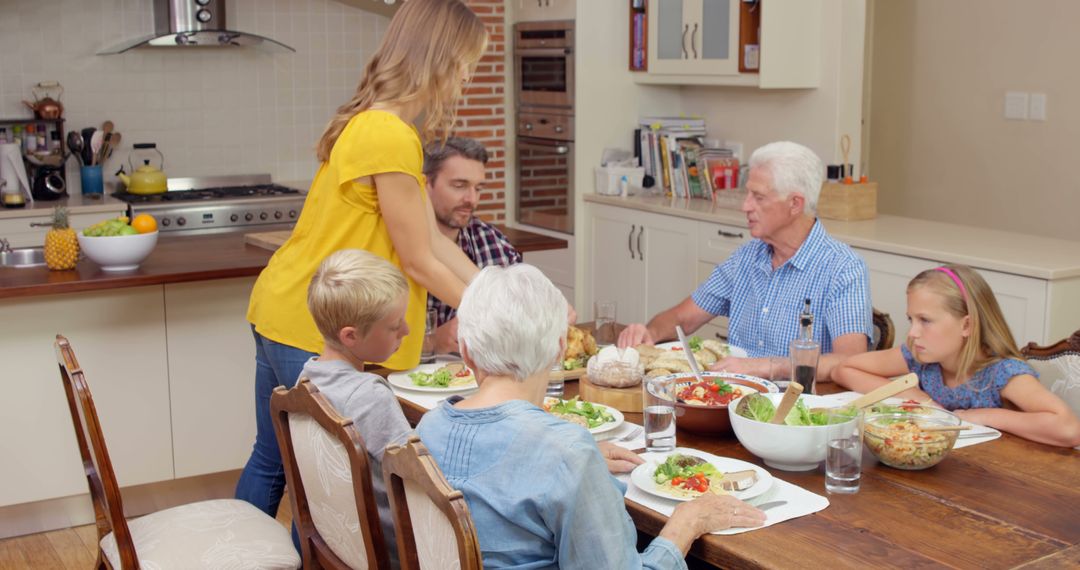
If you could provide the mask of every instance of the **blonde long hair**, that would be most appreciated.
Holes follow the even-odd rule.
[[[400,8],[391,21],[379,48],[368,64],[352,99],[340,107],[326,128],[317,145],[317,158],[322,162],[328,161],[334,145],[352,117],[378,103],[401,104],[419,102],[423,104],[425,116],[421,131],[423,139],[427,139],[437,131],[448,132],[456,119],[456,104],[461,94],[460,70],[463,62],[475,67],[487,45],[488,35],[481,20],[459,0],[409,0]]]
[[[978,370],[994,362],[1008,358],[1024,359],[1006,322],[991,288],[977,271],[965,265],[946,265],[939,268],[922,271],[907,286],[908,294],[918,288],[924,288],[941,296],[946,310],[958,319],[970,317],[971,334],[962,345],[958,361],[957,378],[966,378]],[[949,272],[956,276],[960,283],[955,281]],[[910,338],[907,347],[912,348]]]

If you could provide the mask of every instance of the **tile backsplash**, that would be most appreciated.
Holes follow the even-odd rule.
[[[107,183],[126,158],[133,143],[155,142],[165,157],[165,171],[172,177],[269,172],[277,180],[310,180],[317,167],[313,149],[333,111],[352,95],[365,65],[385,31],[389,19],[330,0],[229,0],[226,5],[228,28],[263,35],[295,48],[296,53],[262,48],[139,48],[120,55],[96,56],[100,49],[153,32],[152,0],[0,0],[0,119],[31,118],[33,114],[21,101],[33,99],[31,88],[40,81],[56,80],[62,83],[67,131],[100,124],[108,118],[123,135],[123,143],[105,166]],[[68,179],[73,189],[78,185],[77,162],[71,159]]]

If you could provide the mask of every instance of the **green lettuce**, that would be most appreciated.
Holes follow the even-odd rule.
[[[432,373],[416,372],[408,374],[414,385],[428,387],[440,387],[444,388],[449,386],[452,380],[451,374],[446,370],[442,368]]]

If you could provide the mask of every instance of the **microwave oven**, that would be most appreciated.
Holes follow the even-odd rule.
[[[563,110],[572,113],[574,94],[574,21],[569,21],[518,22],[514,29],[514,45],[516,101],[519,108],[536,106]]]

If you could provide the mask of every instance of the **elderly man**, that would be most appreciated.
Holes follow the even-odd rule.
[[[423,169],[438,228],[446,236],[457,243],[470,259],[480,268],[491,265],[507,266],[522,262],[522,257],[501,232],[473,215],[485,182],[485,166],[488,161],[488,155],[484,147],[475,139],[452,137],[443,143],[434,142],[426,146]],[[436,349],[440,352],[457,350],[457,323],[454,309],[429,294],[428,309],[437,311]]]
[[[725,358],[712,368],[767,377],[788,377],[790,369],[769,357],[787,356],[790,342],[799,334],[798,318],[805,298],[811,299],[811,310],[815,315],[813,334],[823,353],[834,353],[834,357],[822,358],[817,379],[827,379],[832,368],[842,357],[866,351],[872,334],[871,307],[866,264],[847,246],[830,237],[816,217],[816,206],[823,178],[823,163],[810,149],[792,142],[774,142],[758,149],[751,155],[747,195],[742,205],[753,240],[741,247],[684,301],[654,317],[647,325],[632,324],[623,331],[617,344],[622,347],[673,339],[676,325],[692,332],[718,316],[729,316],[729,343],[747,350],[752,359]]]

